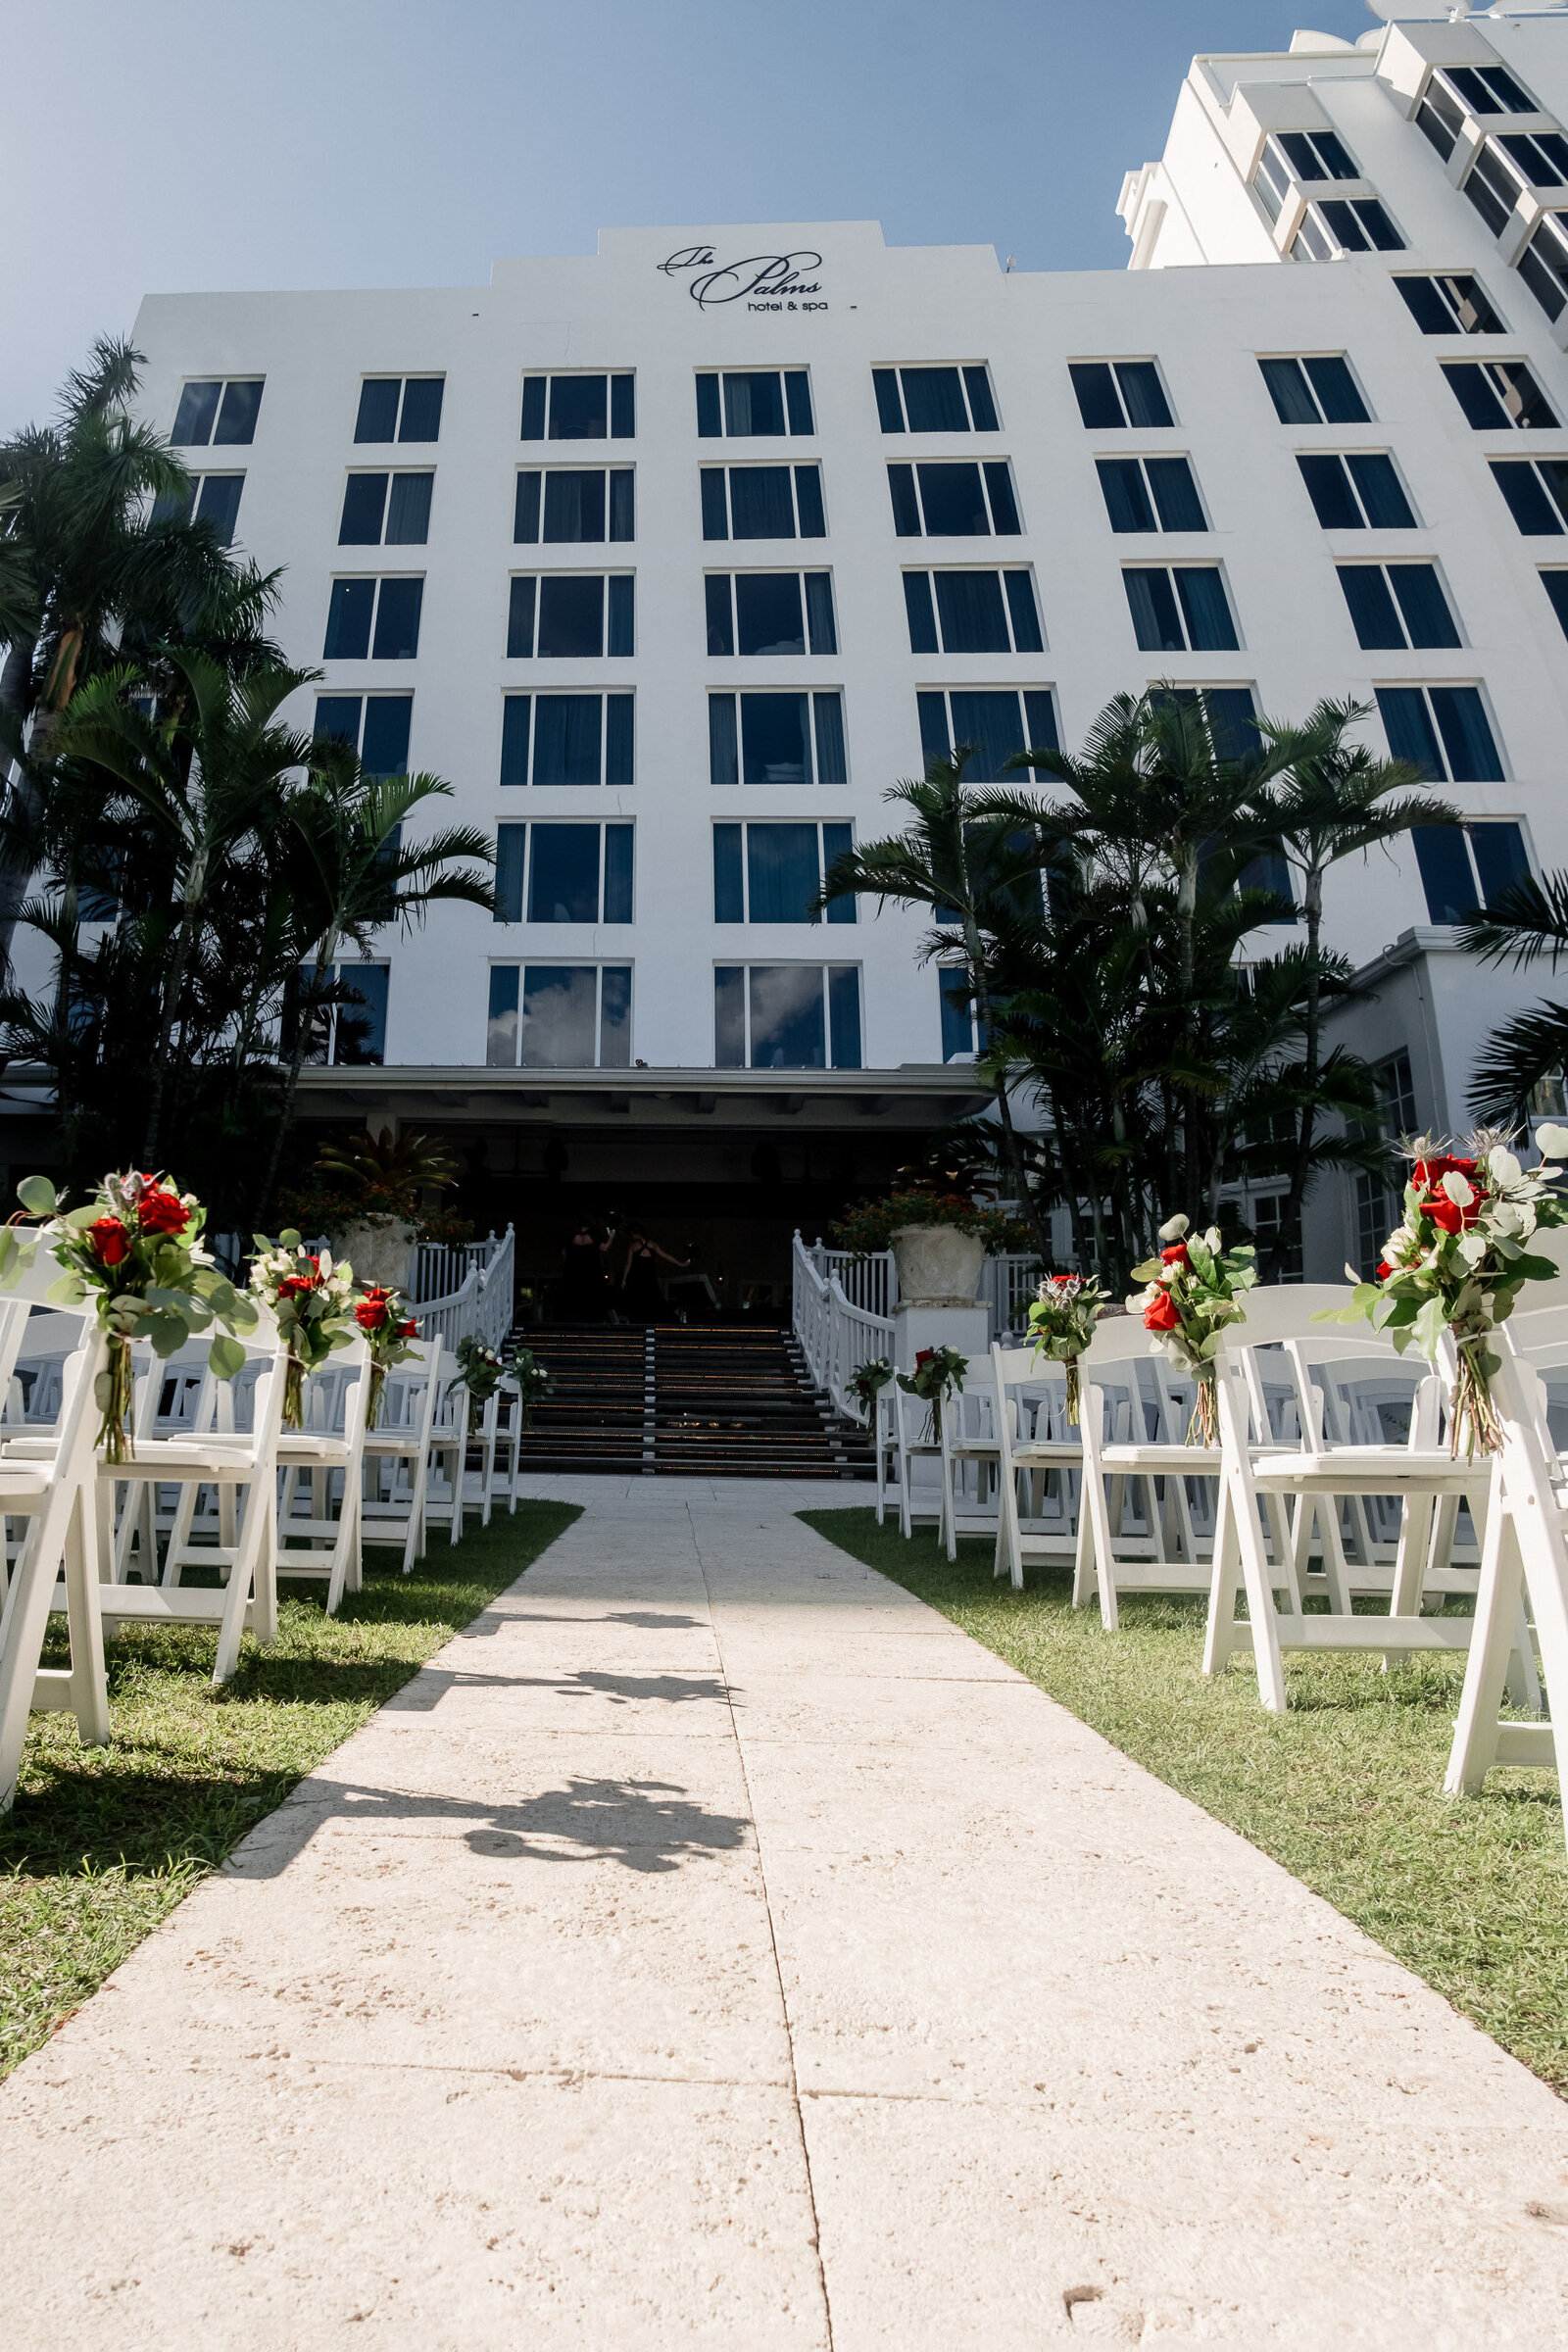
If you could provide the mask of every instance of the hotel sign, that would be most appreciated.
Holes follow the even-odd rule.
[[[686,277],[688,295],[704,310],[741,301],[748,311],[825,312],[829,306],[813,273],[821,268],[821,254],[806,250],[780,255],[756,256],[721,264],[710,244],[697,244],[674,253],[656,268],[669,278]]]

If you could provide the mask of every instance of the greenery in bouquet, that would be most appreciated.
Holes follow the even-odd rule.
[[[287,1227],[274,1239],[259,1234],[254,1237],[255,1251],[249,1281],[250,1291],[270,1309],[286,1351],[283,1425],[293,1430],[303,1426],[304,1378],[323,1365],[332,1352],[351,1344],[355,1326],[355,1289],[352,1265],[323,1250],[318,1255],[305,1250],[299,1230]]]
[[[533,1409],[548,1394],[552,1386],[552,1376],[527,1348],[519,1348],[513,1360],[509,1377],[518,1391],[521,1428],[525,1431],[530,1429]]]
[[[1068,1422],[1077,1427],[1080,1419],[1079,1358],[1091,1344],[1099,1316],[1110,1302],[1095,1280],[1072,1274],[1048,1275],[1040,1282],[1037,1299],[1029,1310],[1028,1325],[1035,1342],[1035,1354],[1066,1365],[1066,1407]]]
[[[1477,1130],[1461,1154],[1427,1137],[1404,1146],[1412,1163],[1400,1223],[1385,1242],[1375,1281],[1363,1282],[1348,1267],[1354,1288],[1349,1304],[1316,1319],[1372,1322],[1402,1352],[1412,1345],[1436,1363],[1445,1331],[1453,1337],[1456,1373],[1450,1410],[1450,1454],[1456,1455],[1463,1427],[1468,1451],[1497,1452],[1502,1439],[1489,1385],[1501,1363],[1489,1343],[1491,1332],[1510,1315],[1526,1283],[1553,1278],[1560,1270],[1552,1258],[1533,1253],[1528,1246],[1537,1231],[1568,1224],[1568,1202],[1552,1190],[1568,1160],[1568,1129],[1545,1122],[1536,1132],[1544,1162],[1526,1172],[1511,1148],[1511,1133],[1491,1129]]]
[[[482,1407],[498,1388],[505,1372],[504,1361],[497,1351],[475,1334],[468,1334],[459,1341],[454,1352],[459,1369],[458,1377],[449,1385],[448,1394],[452,1394],[460,1387],[466,1388],[474,1403]]]
[[[1177,1215],[1159,1227],[1160,1255],[1134,1268],[1132,1276],[1147,1288],[1127,1300],[1128,1311],[1141,1313],[1146,1328],[1153,1335],[1152,1348],[1197,1381],[1197,1396],[1186,1439],[1211,1448],[1218,1445],[1216,1362],[1226,1328],[1245,1319],[1244,1294],[1257,1283],[1253,1250],[1241,1246],[1225,1251],[1217,1226],[1195,1236],[1185,1215]]]
[[[182,1195],[166,1175],[129,1171],[105,1175],[92,1200],[67,1209],[47,1178],[30,1176],[17,1189],[24,1207],[42,1227],[32,1236],[15,1226],[0,1228],[0,1287],[12,1288],[42,1246],[62,1269],[46,1295],[51,1303],[72,1307],[91,1300],[108,1345],[108,1360],[94,1393],[102,1416],[99,1440],[111,1464],[134,1458],[134,1442],[127,1424],[132,1400],[131,1343],[148,1340],[160,1357],[172,1356],[196,1335],[218,1327],[209,1350],[209,1364],[218,1377],[230,1380],[245,1362],[246,1351],[235,1335],[254,1331],[259,1320],[255,1304],[228,1282],[199,1243],[207,1212],[192,1195]]]
[[[894,1378],[893,1366],[887,1358],[869,1359],[858,1366],[846,1385],[846,1394],[855,1399],[865,1422],[869,1425],[875,1412],[877,1400],[882,1391]]]
[[[916,1186],[852,1207],[829,1230],[830,1246],[863,1256],[889,1250],[894,1233],[907,1226],[950,1226],[981,1240],[989,1255],[1032,1248],[1033,1233],[1023,1220],[994,1207],[983,1206],[967,1194]]]
[[[953,1348],[945,1346],[939,1348],[927,1348],[917,1351],[911,1373],[897,1375],[899,1388],[927,1403],[929,1410],[932,1440],[940,1439],[942,1404],[945,1397],[959,1391],[967,1372],[969,1360]]]
[[[413,1357],[419,1328],[401,1293],[387,1286],[369,1285],[359,1295],[354,1309],[355,1322],[366,1335],[369,1346],[370,1367],[366,1427],[376,1428],[380,1417],[386,1375],[390,1368]]]

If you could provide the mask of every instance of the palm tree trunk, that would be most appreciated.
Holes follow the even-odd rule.
[[[1322,868],[1310,865],[1306,867],[1303,896],[1309,960],[1304,1018],[1304,1096],[1298,1122],[1290,1185],[1282,1209],[1276,1236],[1262,1264],[1262,1279],[1275,1284],[1282,1280],[1291,1249],[1300,1241],[1304,1196],[1315,1138],[1316,1095],[1320,1069],[1321,1042],[1321,987],[1317,966],[1322,921]]]
[[[261,1230],[270,1207],[285,1143],[292,1127],[296,1105],[298,1084],[310,1038],[312,1020],[320,999],[320,975],[333,969],[340,933],[335,928],[325,936],[314,966],[314,976],[299,1004],[294,1043],[267,1168],[252,1221]]]
[[[7,798],[7,822],[0,843],[0,979],[10,974],[12,941],[20,910],[24,901],[33,863],[26,843],[39,812],[38,795],[24,772],[19,768],[17,780]],[[36,650],[35,639],[19,639],[12,643],[0,673],[0,707],[11,712],[20,732],[31,710],[31,672]]]
[[[1003,1133],[1004,1155],[1013,1178],[1020,1206],[1033,1231],[1043,1263],[1049,1262],[1051,1251],[1050,1234],[1029,1186],[1021,1145],[1012,1121],[1005,1075],[999,1073],[994,1090]],[[984,951],[976,923],[966,913],[962,922],[977,1020],[987,1040],[994,1038],[995,1028],[984,960]]]

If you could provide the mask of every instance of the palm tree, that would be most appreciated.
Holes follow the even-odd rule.
[[[0,485],[8,495],[0,570],[0,634],[9,648],[0,674],[0,761],[19,760],[22,776],[0,849],[0,955],[6,956],[33,864],[32,829],[43,794],[52,735],[79,683],[156,639],[197,638],[209,624],[240,646],[259,641],[259,622],[272,597],[275,581],[236,564],[210,527],[185,513],[190,484],[183,462],[152,429],[129,418],[143,357],[122,341],[99,339],[86,368],[69,376],[57,424],[24,429],[0,446]]]
[[[1322,1109],[1316,1086],[1322,1062],[1322,1017],[1325,968],[1321,958],[1324,875],[1336,862],[1404,834],[1414,826],[1460,823],[1460,812],[1426,793],[1421,769],[1409,761],[1379,758],[1363,743],[1349,741],[1350,731],[1370,716],[1371,705],[1324,699],[1298,729],[1261,721],[1260,733],[1289,757],[1278,783],[1256,802],[1256,813],[1300,883],[1300,906],[1305,929],[1301,1029],[1303,1059],[1301,1102],[1278,1231],[1263,1261],[1263,1278],[1277,1280],[1287,1255],[1299,1239],[1303,1203],[1314,1164],[1321,1164],[1315,1128]]]
[[[266,1213],[293,1117],[302,1066],[318,1045],[322,1011],[353,992],[332,976],[346,945],[368,953],[376,933],[394,923],[411,927],[436,903],[464,903],[494,912],[494,890],[481,868],[493,866],[494,850],[486,834],[471,826],[452,826],[406,843],[402,835],[407,818],[434,800],[452,797],[452,785],[429,773],[377,777],[367,773],[346,746],[328,741],[313,746],[306,783],[289,804],[283,864],[294,906],[294,930],[300,985],[293,1005],[293,1034],[271,1152],[258,1199],[257,1219]]]
[[[208,655],[171,648],[166,657],[183,688],[169,715],[151,713],[133,691],[145,681],[129,668],[107,672],[82,684],[54,730],[53,756],[102,771],[124,790],[158,844],[172,886],[173,914],[167,967],[161,978],[141,1158],[150,1168],[159,1165],[164,1102],[170,1069],[188,1020],[187,983],[202,947],[212,898],[222,882],[226,862],[248,842],[267,843],[283,821],[291,773],[309,764],[310,741],[278,722],[278,710],[314,673],[282,668],[264,670],[234,681]]]
[[[982,1038],[995,1029],[989,939],[1011,911],[1017,895],[1038,892],[1041,859],[1033,830],[1019,840],[1004,821],[982,813],[962,775],[974,748],[960,745],[950,758],[932,757],[925,778],[899,780],[882,797],[911,811],[912,821],[900,833],[847,852],[834,862],[818,893],[818,907],[849,892],[897,904],[928,907],[936,925],[915,950],[918,961],[958,958]],[[1006,1072],[999,1067],[990,1075],[1003,1140],[1003,1150],[1019,1204],[1032,1225],[1043,1256],[1050,1256],[1049,1232],[1029,1183],[1023,1151],[1012,1119]]]
[[[1547,1000],[1511,1017],[1488,1038],[1470,1092],[1470,1106],[1481,1118],[1506,1125],[1524,1124],[1541,1105],[1541,1090],[1559,1087],[1568,1058],[1568,1005]],[[1522,971],[1545,959],[1553,973],[1568,951],[1568,872],[1556,871],[1539,880],[1532,877],[1513,883],[1458,927],[1459,941],[1485,964]]]

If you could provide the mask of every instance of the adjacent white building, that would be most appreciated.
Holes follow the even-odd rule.
[[[197,498],[261,564],[287,566],[277,632],[293,660],[319,665],[315,723],[353,736],[368,763],[435,769],[457,788],[453,813],[495,834],[505,920],[442,908],[359,976],[365,1010],[311,1081],[313,1114],[449,1126],[492,1213],[547,1230],[542,1208],[616,1204],[707,1244],[728,1297],[782,1270],[780,1237],[977,1101],[967,1021],[915,957],[922,916],[846,907],[812,924],[807,901],[839,845],[889,828],[884,789],[952,738],[982,742],[992,766],[1029,740],[1076,745],[1110,695],[1168,678],[1205,692],[1217,716],[1299,716],[1322,695],[1373,700],[1392,748],[1422,759],[1474,821],[1336,870],[1329,925],[1377,992],[1346,1017],[1352,1041],[1386,1066],[1396,1121],[1457,1125],[1477,1041],[1522,994],[1454,952],[1451,919],[1515,872],[1568,863],[1562,774],[1568,695],[1568,27],[1551,13],[1453,22],[1447,9],[1376,28],[1357,46],[1300,33],[1289,55],[1199,57],[1181,90],[1166,156],[1128,176],[1121,203],[1134,250],[1127,273],[1004,271],[990,248],[888,248],[874,222],[705,224],[604,232],[596,256],[499,262],[485,289],[148,297],[136,321],[147,414],[171,431],[202,483]],[[1387,1231],[1382,1200],[1348,1187],[1317,1203],[1308,1253],[1329,1269]]]

